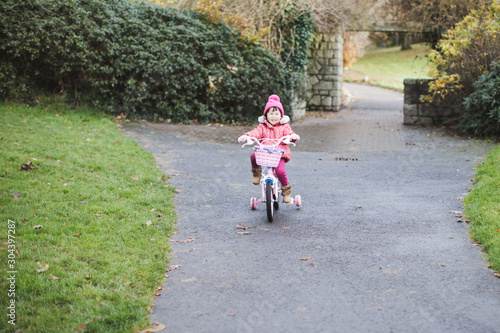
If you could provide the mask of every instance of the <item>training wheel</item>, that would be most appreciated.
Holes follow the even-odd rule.
[[[295,204],[298,208],[299,207],[302,205],[301,199],[301,196],[300,195],[296,195],[295,198]]]
[[[257,200],[254,196],[253,198],[252,196],[250,204],[252,210],[255,210],[257,206]]]

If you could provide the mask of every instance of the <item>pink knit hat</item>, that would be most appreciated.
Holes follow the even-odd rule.
[[[268,101],[265,107],[265,109],[263,114],[265,117],[267,110],[273,107],[277,107],[281,112],[282,117],[284,116],[284,112],[283,107],[280,101],[280,99],[278,95],[271,95],[268,99]]]

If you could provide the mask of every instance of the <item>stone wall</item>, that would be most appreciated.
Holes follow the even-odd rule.
[[[428,94],[429,84],[433,79],[404,79],[404,108],[403,106],[404,119],[403,123],[406,125],[443,125],[456,123],[460,116],[461,110],[442,107],[434,103],[422,102],[421,100],[421,96]]]
[[[316,35],[309,52],[309,65],[307,70],[306,111],[340,111],[342,103],[343,50],[343,34],[339,32],[329,34],[321,33],[316,33]]]

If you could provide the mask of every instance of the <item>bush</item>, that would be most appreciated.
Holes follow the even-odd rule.
[[[446,34],[446,38],[439,42],[437,51],[431,52],[430,57],[431,64],[433,63],[435,67],[428,75],[437,80],[430,84],[430,93],[427,99],[429,101],[443,102],[448,106],[455,107],[460,105],[465,98],[474,91],[473,84],[480,76],[490,70],[490,64],[500,58],[500,36],[498,32],[500,28],[500,2],[496,1],[482,10],[474,10],[458,24]]]
[[[460,128],[465,132],[483,136],[496,136],[500,137],[500,62],[495,62],[491,64],[492,71],[480,76],[479,80],[474,83],[475,92],[471,93],[464,101],[464,114],[463,112]]]
[[[128,0],[28,0],[24,1],[4,0],[0,5],[0,60],[0,77],[13,78],[0,86],[0,98],[29,99],[40,93],[62,93],[73,102],[97,105],[112,113],[150,119],[156,116],[178,122],[196,119],[201,122],[255,121],[270,94],[279,94],[287,107],[289,102],[284,67],[278,58],[258,45],[244,40],[224,23],[214,24],[197,12],[182,12],[144,2]]]

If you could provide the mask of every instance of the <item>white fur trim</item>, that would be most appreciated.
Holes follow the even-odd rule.
[[[284,115],[280,121],[281,124],[284,124],[289,122],[290,120],[290,118],[288,116]]]
[[[284,124],[289,122],[290,120],[290,118],[286,115],[284,115],[280,121],[280,124]],[[265,123],[266,119],[265,116],[260,116],[258,119],[259,123]]]

